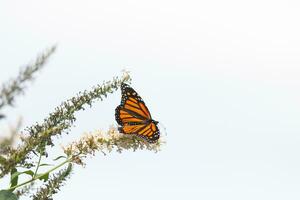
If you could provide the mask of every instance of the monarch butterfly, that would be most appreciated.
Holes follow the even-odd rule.
[[[126,84],[122,83],[121,86],[121,90],[122,96],[120,105],[116,107],[115,112],[115,118],[118,124],[120,125],[119,130],[121,133],[128,134],[133,134],[144,139],[150,143],[156,142],[159,138],[160,134],[159,130],[157,126],[158,122],[152,119],[149,111],[141,97],[137,93],[133,88]]]

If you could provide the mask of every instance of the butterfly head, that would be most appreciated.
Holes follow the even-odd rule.
[[[152,119],[151,118],[151,122],[153,122],[156,126],[159,122]]]
[[[152,119],[148,119],[142,122],[146,124],[154,123],[156,126],[159,122]]]

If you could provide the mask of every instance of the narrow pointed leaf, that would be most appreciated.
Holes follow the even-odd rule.
[[[45,166],[54,166],[52,164],[42,163],[44,164],[40,164],[40,167]]]
[[[11,174],[10,187],[13,187],[17,185],[18,183],[18,175],[15,175],[19,173],[16,168],[14,168],[11,170]],[[13,191],[12,189],[11,192]]]
[[[59,156],[56,158],[52,160],[55,161],[56,161],[63,158],[67,159],[67,157],[63,156]]]

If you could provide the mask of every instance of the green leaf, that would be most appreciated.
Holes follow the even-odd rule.
[[[18,183],[18,175],[16,174],[20,174],[19,173],[16,168],[14,168],[11,170],[11,174],[10,187],[13,187],[17,185]],[[12,193],[13,190],[14,189],[10,190]]]
[[[49,173],[45,173],[47,174],[43,174],[43,175],[39,177],[39,180],[43,180],[45,183],[49,178]],[[40,173],[40,175],[41,175],[41,174]],[[39,176],[39,175],[38,174],[38,176]]]
[[[28,171],[18,172],[17,171],[11,175],[11,181],[18,178],[19,175],[24,174],[30,175],[32,178],[34,174],[35,173],[31,170],[26,170]]]
[[[0,190],[0,200],[18,200],[18,197],[13,193],[9,191],[5,190]]]
[[[40,167],[43,166],[54,166],[51,164],[44,163],[39,165]]]
[[[62,158],[63,158],[67,159],[68,158],[64,156],[60,156],[52,160],[55,161],[56,161]]]
[[[34,174],[35,173],[31,170],[28,170],[21,173],[26,174],[27,174],[31,176],[32,178]]]
[[[71,170],[72,172],[73,166],[71,163],[69,163],[67,168],[65,172],[66,174],[70,174]]]
[[[19,175],[24,174],[31,175],[29,176],[33,177],[34,173],[32,170],[22,171],[24,172],[19,172],[15,169],[13,170],[12,171],[10,183],[10,187],[13,187],[17,185],[18,181],[18,179]],[[13,191],[12,189],[11,191]]]

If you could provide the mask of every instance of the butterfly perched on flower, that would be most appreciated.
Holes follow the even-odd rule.
[[[152,119],[149,111],[141,97],[137,93],[133,88],[126,84],[122,83],[121,88],[122,96],[121,100],[121,104],[115,109],[115,118],[118,124],[120,125],[119,130],[122,133],[127,134],[131,134],[135,135],[144,139],[150,143],[154,143],[159,139],[160,135],[159,130],[157,126],[158,122]]]

